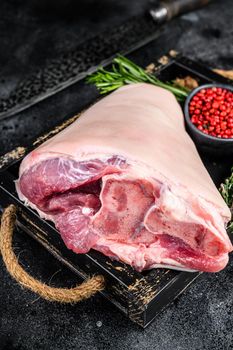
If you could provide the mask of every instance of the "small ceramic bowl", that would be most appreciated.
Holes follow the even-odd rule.
[[[208,88],[218,87],[226,89],[233,92],[233,86],[229,85],[219,84],[208,84],[202,85],[193,90],[188,96],[185,102],[184,109],[184,113],[186,125],[187,130],[196,145],[197,149],[203,153],[207,153],[213,156],[233,156],[233,138],[226,139],[222,138],[218,138],[204,133],[199,130],[191,121],[189,111],[189,105],[192,99],[200,90]]]

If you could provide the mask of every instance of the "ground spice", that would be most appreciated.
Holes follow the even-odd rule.
[[[189,106],[189,111],[192,123],[201,131],[206,134],[216,137],[221,138],[233,138],[233,92],[227,89],[218,87],[202,89],[191,99]]]

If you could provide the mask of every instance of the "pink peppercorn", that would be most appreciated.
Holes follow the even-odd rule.
[[[194,96],[190,102],[189,107],[189,111],[192,123],[201,131],[206,134],[217,137],[224,138],[233,138],[233,92],[223,88],[212,87],[214,88],[208,88],[202,89]]]

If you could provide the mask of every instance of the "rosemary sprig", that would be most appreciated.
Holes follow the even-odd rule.
[[[182,87],[178,87],[173,83],[166,82],[165,83],[156,78],[153,74],[147,72],[142,68],[123,56],[119,55],[113,59],[112,69],[113,70],[109,71],[101,67],[96,72],[92,74],[87,77],[87,82],[95,85],[101,94],[105,94],[117,89],[122,86],[133,83],[149,83],[166,89],[173,93],[180,102],[184,101],[188,94],[188,90]]]
[[[230,177],[227,178],[223,184],[221,184],[220,188],[220,192],[222,196],[229,208],[233,209],[233,168],[232,166],[231,173]]]
[[[219,190],[223,198],[233,214],[233,166],[231,170],[231,174],[225,181],[225,182],[220,185],[220,189]],[[233,216],[232,219],[228,225],[227,229],[229,233],[233,234]]]
[[[233,234],[233,221],[231,220],[227,227],[227,231],[231,234]]]

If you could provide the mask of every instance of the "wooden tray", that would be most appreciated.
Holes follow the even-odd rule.
[[[57,133],[72,122],[77,117],[67,118],[61,123],[38,137],[29,145],[23,145],[0,158],[0,207],[3,208],[13,202],[19,209],[17,223],[21,228],[44,246],[53,255],[83,279],[94,274],[103,274],[107,282],[106,289],[101,293],[114,304],[132,320],[142,327],[146,327],[157,315],[198,277],[199,273],[180,272],[166,269],[155,269],[141,273],[134,271],[130,266],[111,260],[100,253],[93,250],[86,254],[78,255],[67,249],[55,228],[52,224],[42,219],[32,210],[28,208],[19,200],[15,191],[14,182],[18,175],[19,163],[23,156],[44,141]],[[229,83],[229,81],[197,63],[179,55],[166,56],[161,63],[156,63],[156,74],[162,81],[170,81],[178,77],[192,76],[200,83],[216,82]],[[217,187],[229,174],[231,164],[230,160],[210,158],[205,155],[201,156]],[[70,95],[70,89],[75,89],[74,84],[62,90],[62,96]],[[51,96],[44,100],[43,104],[51,105],[55,96]],[[30,107],[27,113],[34,113],[32,108],[40,108],[40,103]],[[73,113],[74,107],[72,104],[67,112],[68,117]],[[82,108],[75,112],[80,113]]]

